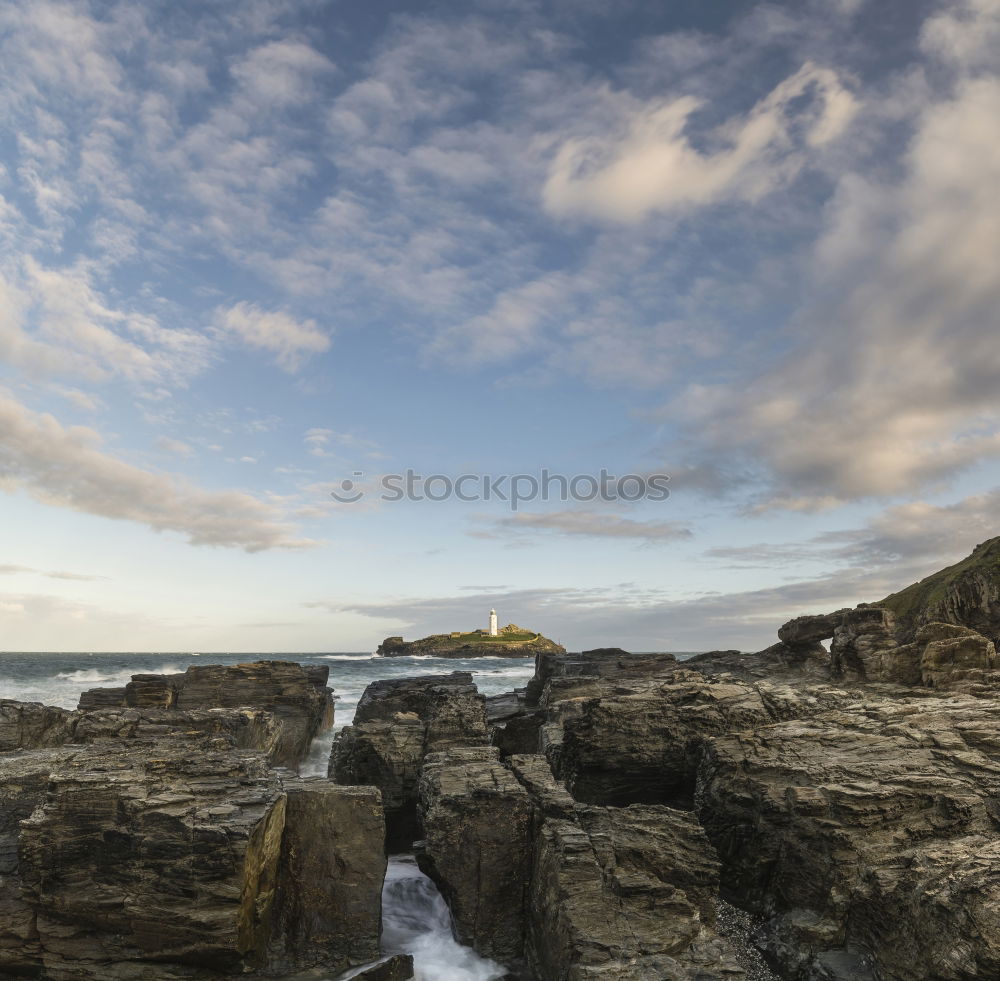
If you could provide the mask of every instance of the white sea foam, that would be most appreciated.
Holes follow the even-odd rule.
[[[453,936],[450,911],[434,884],[419,869],[411,856],[394,856],[389,859],[382,900],[383,924],[382,944],[384,953],[408,953],[414,956],[414,981],[496,981],[507,974],[506,969],[493,961],[482,958],[471,949],[458,943]]]

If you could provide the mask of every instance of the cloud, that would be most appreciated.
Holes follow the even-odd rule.
[[[490,522],[495,531],[482,533],[496,538],[508,532],[527,535],[539,532],[548,532],[566,536],[634,540],[649,543],[662,543],[692,538],[691,530],[680,522],[630,519],[617,514],[591,511],[561,511],[545,513],[518,513],[505,518],[494,519]]]
[[[879,598],[903,584],[890,575],[849,571],[810,580],[743,592],[705,595],[689,599],[675,599],[667,591],[648,589],[626,582],[591,588],[574,587],[484,591],[436,598],[397,599],[368,603],[318,603],[332,612],[348,612],[384,621],[387,629],[399,630],[390,624],[403,624],[416,635],[439,632],[481,620],[484,609],[497,608],[503,617],[538,630],[576,650],[602,646],[619,646],[638,651],[660,650],[693,651],[732,647],[755,651],[776,642],[776,628],[797,614],[834,610],[867,599]]]
[[[779,84],[743,118],[730,119],[713,133],[699,135],[701,140],[719,148],[703,153],[686,134],[695,113],[705,105],[691,95],[634,106],[624,96],[620,101],[627,131],[623,136],[569,139],[559,148],[543,190],[545,208],[556,216],[582,215],[614,221],[636,222],[654,211],[665,212],[695,208],[730,199],[753,202],[791,180],[806,162],[808,153],[824,146],[843,132],[858,108],[855,100],[833,70],[807,63],[796,73]]]
[[[274,354],[277,365],[287,372],[296,373],[310,356],[326,352],[332,346],[329,337],[319,328],[314,320],[298,321],[282,311],[268,312],[246,302],[241,302],[228,309],[219,309],[216,313],[216,321],[223,332],[233,335],[249,347]]]
[[[175,531],[185,535],[191,544],[238,548],[251,552],[273,549],[308,547],[317,543],[294,537],[294,531],[273,508],[240,491],[206,491],[167,475],[142,470],[100,450],[98,433],[83,427],[64,428],[52,415],[35,413],[0,392],[0,477],[7,488],[22,488],[42,503],[108,518],[138,522],[156,531]]]
[[[16,281],[0,273],[0,358],[37,376],[78,376],[94,382],[118,376],[136,384],[163,381],[181,382],[205,368],[210,358],[210,341],[194,330],[165,328],[154,316],[113,307],[92,282],[92,275],[84,262],[64,269],[46,268],[30,256],[23,259],[21,276]],[[82,408],[96,407],[93,395],[69,394]]]
[[[191,456],[194,452],[192,447],[182,441],[167,437],[161,436],[156,441],[157,448],[169,453],[184,457]]]
[[[279,109],[301,103],[316,97],[313,81],[317,75],[323,75],[336,70],[332,62],[307,44],[291,39],[271,42],[256,48],[231,68],[231,73],[238,81],[242,89],[256,104],[273,109]]]
[[[693,386],[672,405],[716,451],[755,458],[771,476],[773,487],[760,503],[763,508],[814,510],[852,499],[914,494],[1000,453],[1000,350],[996,343],[1000,290],[994,258],[1000,251],[1000,168],[992,137],[993,120],[1000,118],[1000,76],[976,70],[959,72],[934,102],[921,103],[898,175],[884,180],[850,171],[842,175],[828,208],[826,228],[816,247],[805,304],[795,313],[792,350],[746,377],[729,378],[725,385]],[[981,3],[974,25],[985,34],[1000,29],[1000,5]],[[950,51],[960,42],[950,34]]]

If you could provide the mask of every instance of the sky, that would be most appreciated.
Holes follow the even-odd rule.
[[[577,649],[613,645],[635,650],[762,649],[790,616],[876,600],[957,559],[1000,530],[1000,0],[797,0],[781,3],[621,0],[467,0],[421,4],[320,0],[122,2],[6,0],[0,14],[0,650],[367,651],[386,637],[485,627],[488,609]],[[539,475],[669,477],[669,494],[635,500],[386,500],[385,475]]]

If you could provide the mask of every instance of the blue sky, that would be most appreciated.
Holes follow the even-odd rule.
[[[414,5],[268,0],[208,3],[7,2],[0,14],[0,647],[13,650],[370,650],[382,636],[479,626],[489,609],[573,645],[679,650],[765,646],[788,616],[877,598],[959,557],[998,529],[1000,237],[1000,0],[829,0],[787,3],[607,3],[513,0]],[[329,494],[359,471],[363,490],[408,467],[420,473],[669,473],[670,499],[629,503],[536,502],[514,513],[500,502],[336,502]]]

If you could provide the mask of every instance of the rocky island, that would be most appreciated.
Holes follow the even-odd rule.
[[[378,647],[376,653],[384,657],[429,656],[456,659],[483,657],[528,658],[543,653],[565,653],[565,648],[540,634],[513,624],[509,624],[492,635],[489,630],[478,630],[432,635],[412,641],[405,641],[402,636],[387,637]]]
[[[191,669],[184,675],[137,675],[126,688],[89,691],[76,712],[11,701],[0,702],[0,976],[51,979],[197,979],[346,976],[397,981],[413,976],[409,957],[380,949],[380,896],[388,849],[411,851],[447,902],[458,939],[505,966],[511,981],[955,981],[1000,978],[1000,666],[995,647],[1000,616],[1000,539],[993,539],[963,562],[876,603],[797,618],[779,627],[777,644],[757,653],[713,651],[680,663],[671,654],[633,655],[621,650],[537,651],[534,677],[526,689],[485,699],[466,672],[379,681],[368,686],[351,724],[334,741],[327,779],[301,779],[293,769],[311,735],[331,721],[326,675],[283,662]]]

